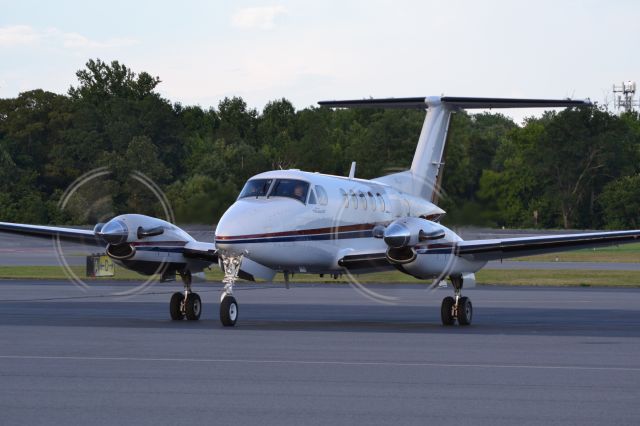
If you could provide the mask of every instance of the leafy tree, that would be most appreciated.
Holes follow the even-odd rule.
[[[171,185],[168,189],[167,194],[171,202],[175,207],[175,212],[177,220],[181,223],[191,223],[206,224],[213,223],[219,219],[227,208],[236,199],[239,189],[230,182],[221,182],[208,176],[200,175],[194,175],[186,180],[177,182]]]
[[[220,124],[217,130],[216,137],[225,139],[230,143],[238,143],[242,141],[250,145],[255,145],[257,142],[255,136],[258,115],[256,109],[249,109],[243,99],[238,97],[226,98],[219,103],[219,108],[218,115],[220,119]]]
[[[153,95],[156,87],[160,82],[159,77],[154,77],[143,71],[137,76],[132,70],[117,61],[112,61],[110,65],[102,61],[90,59],[86,64],[86,68],[75,72],[79,82],[79,86],[69,88],[69,95],[75,99],[84,99],[97,104],[109,99],[118,98],[143,99],[147,96]]]
[[[640,174],[632,176],[625,176],[607,184],[601,196],[600,201],[604,211],[604,216],[607,228],[616,229],[626,228],[631,229],[636,229],[640,228]]]
[[[117,61],[107,63],[95,58],[76,74],[78,81],[65,96],[34,89],[11,99],[0,99],[0,220],[49,223],[91,223],[125,211],[162,215],[154,196],[130,175],[135,171],[142,172],[168,192],[179,221],[214,222],[235,199],[246,179],[265,170],[291,167],[345,176],[352,161],[358,161],[357,177],[371,178],[409,168],[424,118],[424,111],[364,109],[340,110],[312,107],[296,111],[290,101],[281,98],[268,103],[261,112],[248,107],[242,97],[224,98],[215,109],[173,104],[156,92],[160,79],[145,72],[136,73]],[[455,114],[452,119],[445,159],[442,206],[449,212],[445,220],[452,223],[488,223],[507,226],[569,227],[634,226],[635,180],[640,169],[640,120],[637,113],[614,114],[595,108],[548,113],[518,128],[511,120],[498,114]],[[80,189],[65,211],[56,208],[64,189],[83,173],[105,164],[113,173],[91,187]]]
[[[509,134],[509,140],[500,146],[496,155],[497,171],[485,170],[478,195],[486,200],[493,199],[497,204],[495,218],[497,222],[520,226],[524,225],[561,226],[565,228],[598,226],[601,222],[595,209],[597,198],[605,183],[618,176],[631,172],[636,165],[638,140],[619,118],[596,108],[566,109],[559,113],[547,112],[541,119],[530,119],[523,128],[516,129]]]

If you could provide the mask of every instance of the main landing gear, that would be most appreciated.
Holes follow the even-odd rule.
[[[184,284],[184,293],[177,292],[173,294],[170,300],[170,315],[172,320],[181,320],[185,318],[188,320],[198,320],[200,317],[202,309],[202,303],[199,295],[191,290],[192,277],[190,271],[180,272],[180,274]]]
[[[237,302],[233,295],[233,287],[238,277],[242,261],[243,255],[232,255],[230,256],[222,256],[222,265],[224,272],[223,282],[224,286],[220,303],[220,320],[224,327],[229,327],[234,326],[237,320],[239,311]]]
[[[461,275],[457,275],[455,276],[450,276],[451,282],[455,292],[455,298],[450,296],[444,298],[441,307],[441,314],[442,324],[446,326],[454,325],[454,324],[457,319],[459,325],[464,326],[471,324],[473,311],[472,304],[469,298],[460,296],[463,285],[463,279]]]

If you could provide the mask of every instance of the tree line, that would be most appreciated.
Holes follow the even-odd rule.
[[[409,168],[425,112],[409,110],[334,110],[311,106],[297,111],[286,98],[269,102],[261,111],[251,108],[239,97],[225,98],[215,109],[181,105],[164,98],[156,91],[160,79],[145,72],[136,73],[118,61],[107,63],[98,59],[88,61],[85,68],[76,73],[78,83],[63,95],[37,89],[19,94],[16,98],[0,99],[0,220],[26,223],[92,224],[119,213],[134,212],[162,216],[162,210],[155,196],[138,180],[132,178],[131,171],[138,170],[156,182],[168,197],[179,223],[214,223],[234,200],[245,181],[251,176],[269,169],[292,168],[342,175],[347,174],[351,161],[358,161],[357,177],[370,178]],[[522,127],[500,114],[459,112],[453,115],[446,152],[441,207],[448,211],[445,223],[514,227],[565,228],[640,228],[640,119],[637,113],[615,114],[596,106],[545,113],[541,118],[529,118]],[[109,173],[79,186],[72,194],[63,191],[90,170],[105,166]]]

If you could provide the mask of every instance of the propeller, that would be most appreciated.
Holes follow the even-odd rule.
[[[98,223],[94,229],[94,233],[101,238],[110,244],[117,244],[126,243],[128,238],[129,233],[128,229],[126,225],[123,221],[116,219],[112,219],[112,220],[103,225],[100,228]]]

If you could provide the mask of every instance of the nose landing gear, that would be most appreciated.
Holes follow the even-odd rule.
[[[197,293],[193,292],[191,288],[192,278],[191,272],[188,270],[180,273],[182,279],[184,284],[184,293],[177,292],[173,294],[170,300],[170,315],[172,320],[181,320],[185,318],[188,320],[199,320],[202,309],[202,303],[200,297]]]
[[[461,293],[463,285],[463,279],[461,275],[454,276],[450,276],[451,282],[455,292],[453,297],[449,296],[444,298],[441,307],[441,316],[442,324],[446,326],[454,325],[454,324],[457,319],[459,325],[463,326],[470,325],[472,321],[473,309],[471,301],[468,297],[462,297]]]
[[[221,257],[224,274],[223,282],[224,286],[220,304],[220,320],[224,327],[229,327],[234,326],[237,320],[239,311],[238,304],[233,295],[233,288],[239,273],[243,255],[227,255]]]

